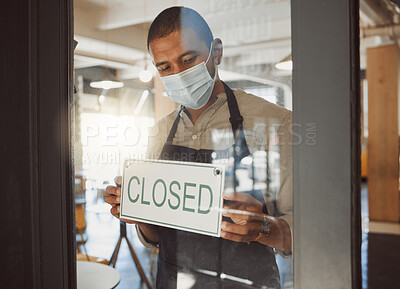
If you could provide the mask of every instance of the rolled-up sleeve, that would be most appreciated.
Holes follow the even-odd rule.
[[[145,247],[153,249],[158,249],[158,244],[154,244],[154,243],[148,241],[141,231],[138,225],[135,225],[136,229],[137,235],[140,241]]]

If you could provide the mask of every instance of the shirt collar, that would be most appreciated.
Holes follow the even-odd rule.
[[[217,109],[224,104],[227,100],[227,96],[225,92],[223,92],[217,95],[217,99],[208,109],[203,112],[203,114],[207,113],[207,111],[211,110],[215,110]],[[180,115],[182,118],[184,114],[185,115],[187,116],[188,113],[185,107],[181,111],[179,106],[178,111],[180,110]]]
[[[214,114],[216,110],[222,106],[227,100],[227,96],[225,92],[221,93],[217,95],[217,100],[209,107],[203,112],[199,119],[204,117],[208,115],[210,116]],[[186,127],[189,126],[193,126],[193,125],[188,115],[186,108],[184,108],[180,111],[180,115]],[[209,118],[210,117],[206,118],[208,120]]]

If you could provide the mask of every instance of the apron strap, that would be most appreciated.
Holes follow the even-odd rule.
[[[235,141],[235,147],[236,147],[238,139],[241,139],[242,143],[241,145],[248,151],[248,147],[244,136],[243,129],[243,118],[240,112],[236,98],[232,90],[222,81],[221,81],[224,87],[225,92],[227,96],[227,101],[230,114],[229,121],[231,124],[232,129]],[[174,137],[176,133],[178,125],[180,119],[180,115],[185,106],[181,105],[177,116],[172,126],[165,144],[162,151],[164,151],[165,145],[172,145]],[[235,160],[238,157],[235,152]]]
[[[230,116],[229,120],[231,124],[234,138],[233,151],[234,162],[233,165],[233,171],[236,172],[238,164],[244,155],[248,155],[250,153],[245,137],[243,129],[243,118],[240,112],[237,102],[236,98],[232,90],[222,81],[227,97],[228,107],[230,112]],[[238,181],[235,176],[233,179],[233,186],[235,192],[238,185]],[[240,148],[239,153],[237,148]]]
[[[181,105],[176,118],[172,126],[168,136],[167,140],[165,144],[172,145],[173,139],[176,133],[178,124],[180,119],[180,115],[184,107],[184,106]]]
[[[224,86],[224,89],[226,93],[227,97],[228,107],[230,112],[230,116],[229,120],[231,124],[234,135],[235,137],[238,129],[242,129],[243,118],[240,112],[236,98],[233,92],[229,87],[228,85],[222,81],[221,81]]]

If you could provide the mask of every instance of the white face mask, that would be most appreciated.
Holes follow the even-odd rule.
[[[207,69],[206,64],[210,58],[212,50],[212,44],[210,48],[210,53],[206,61],[204,61],[182,72],[160,78],[164,85],[168,96],[174,101],[186,107],[193,109],[198,109],[202,107],[207,103],[211,96],[217,75],[217,68],[216,66],[214,80],[210,75]]]

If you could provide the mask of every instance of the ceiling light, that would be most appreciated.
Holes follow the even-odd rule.
[[[124,87],[124,83],[116,78],[113,74],[109,72],[107,67],[106,66],[106,71],[104,75],[98,79],[91,82],[90,85],[92,88],[96,88],[106,90]],[[104,93],[105,92],[101,93],[104,94]]]
[[[90,85],[92,88],[96,88],[103,89],[107,90],[115,88],[120,88],[124,86],[124,83],[120,81],[114,80],[97,80],[99,81],[94,81],[90,83]]]
[[[278,63],[275,64],[275,68],[279,70],[293,71],[293,65],[291,53],[290,55],[286,57]]]
[[[103,89],[103,91],[102,95],[105,95],[104,90],[107,90],[116,88],[120,88],[124,86],[123,82],[118,80],[113,74],[109,72],[108,65],[108,33],[106,30],[105,37],[105,59],[106,63],[105,68],[105,74],[99,79],[95,80],[90,83],[90,86],[93,88]],[[108,1],[106,0],[105,18],[106,22],[106,27],[108,23],[108,11],[109,13]],[[99,97],[99,102],[102,103],[100,102],[100,98]]]
[[[152,75],[151,71],[148,70],[144,70],[139,73],[139,78],[142,82],[146,83],[152,80]]]

